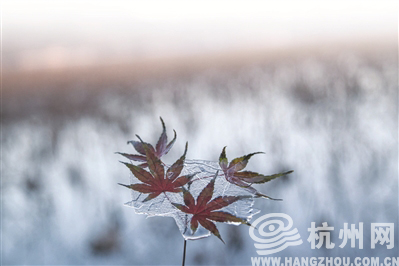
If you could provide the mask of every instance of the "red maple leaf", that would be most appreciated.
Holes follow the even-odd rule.
[[[263,175],[255,172],[247,171],[242,171],[246,166],[249,160],[253,155],[262,153],[264,152],[257,152],[246,155],[232,160],[228,166],[228,160],[226,156],[225,147],[224,147],[221,154],[219,158],[219,164],[223,171],[226,179],[229,182],[244,188],[253,193],[259,197],[265,197],[271,199],[270,197],[260,193],[255,189],[250,186],[255,183],[255,184],[264,183],[279,177],[292,173],[293,171],[284,172],[272,175]]]
[[[193,197],[189,191],[183,188],[184,205],[175,203],[171,203],[178,209],[185,213],[193,215],[191,219],[191,229],[194,234],[200,224],[206,229],[216,236],[224,243],[216,226],[212,221],[219,222],[225,222],[238,223],[250,225],[246,220],[237,217],[225,211],[216,211],[233,203],[241,199],[251,197],[249,196],[219,196],[212,200],[211,201],[213,194],[215,181],[217,174],[214,177],[201,192],[195,201]]]
[[[122,162],[128,167],[134,176],[143,183],[131,184],[129,185],[119,184],[131,189],[145,194],[149,194],[144,200],[143,202],[150,200],[165,192],[177,193],[182,191],[183,186],[189,182],[194,175],[179,176],[183,168],[185,157],[187,150],[187,142],[184,153],[172,166],[168,168],[166,172],[163,164],[150,147],[146,143],[142,142],[146,157],[146,162],[150,171],[149,172],[138,166],[131,164]]]
[[[148,166],[147,162],[146,153],[144,146],[147,146],[153,153],[156,157],[160,159],[164,155],[168,153],[176,140],[176,132],[174,129],[174,136],[173,140],[167,143],[167,139],[166,128],[163,120],[160,116],[161,121],[163,130],[159,139],[155,147],[155,149],[150,143],[145,143],[141,141],[128,141],[128,143],[132,144],[135,149],[139,154],[132,154],[122,153],[116,152],[122,155],[127,158],[134,161],[144,162],[138,166],[144,168]]]

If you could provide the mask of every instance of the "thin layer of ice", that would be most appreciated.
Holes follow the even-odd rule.
[[[253,194],[244,188],[232,184],[226,180],[222,171],[217,162],[200,160],[186,160],[181,175],[195,174],[191,183],[184,187],[189,190],[192,195],[196,199],[205,186],[212,180],[216,173],[218,173],[215,182],[214,190],[212,199],[221,196],[247,196],[247,197],[237,201],[219,210],[231,213],[231,214],[248,221],[259,211],[253,209]],[[140,214],[144,214],[148,216],[168,216],[174,218],[179,229],[185,239],[197,239],[209,236],[210,232],[200,226],[194,234],[191,232],[190,223],[192,215],[182,212],[172,205],[172,203],[184,204],[182,193],[176,193],[166,192],[151,200],[144,202],[143,201],[148,195],[132,190],[132,201],[124,204],[134,208],[136,213]],[[131,174],[131,184],[140,182]]]

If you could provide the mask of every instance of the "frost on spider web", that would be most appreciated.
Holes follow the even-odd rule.
[[[225,179],[223,172],[217,162],[198,160],[185,160],[184,167],[180,175],[195,174],[190,183],[184,186],[192,195],[196,199],[205,186],[210,182],[218,171],[218,174],[215,183],[212,199],[221,196],[245,196],[245,197],[219,210],[230,213],[230,214],[248,221],[259,211],[253,208],[253,194],[244,188],[232,184]],[[166,216],[174,218],[179,229],[185,239],[197,239],[209,236],[211,233],[200,225],[193,235],[189,226],[193,214],[187,214],[174,207],[171,203],[184,204],[182,193],[175,193],[167,192],[163,193],[151,200],[142,202],[148,195],[132,190],[132,201],[125,204],[134,208],[136,213],[141,214],[145,214],[149,216]],[[140,182],[131,174],[131,184]]]

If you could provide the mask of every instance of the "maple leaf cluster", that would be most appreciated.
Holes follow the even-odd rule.
[[[254,172],[246,171],[242,171],[247,165],[250,158],[255,155],[263,152],[257,152],[233,159],[229,164],[226,155],[226,147],[223,148],[219,158],[219,166],[223,176],[227,182],[239,187],[244,191],[249,192],[245,195],[229,195],[227,190],[222,196],[218,196],[213,198],[215,189],[215,182],[219,176],[219,170],[216,170],[214,176],[209,176],[200,178],[196,178],[197,173],[188,174],[182,175],[185,164],[188,143],[186,143],[185,149],[183,155],[175,162],[169,166],[162,162],[161,157],[169,152],[176,140],[177,134],[174,130],[174,138],[168,143],[165,124],[161,117],[162,133],[155,147],[150,144],[145,142],[137,135],[138,141],[128,141],[139,154],[117,153],[132,161],[140,162],[139,166],[131,163],[123,162],[140,183],[135,183],[127,185],[119,184],[139,193],[147,195],[141,202],[145,203],[163,195],[165,200],[174,208],[176,212],[180,212],[191,218],[185,225],[187,228],[189,222],[192,235],[194,235],[200,225],[214,235],[224,242],[214,222],[218,222],[250,225],[248,218],[243,217],[239,217],[226,210],[226,207],[236,202],[251,198],[261,197],[272,199],[270,197],[260,193],[251,185],[264,183],[292,172],[290,171],[272,175],[264,175]],[[211,179],[200,192],[195,200],[191,190],[193,182],[199,181],[203,182],[206,178]],[[169,193],[178,194],[180,199],[180,203],[172,201]]]

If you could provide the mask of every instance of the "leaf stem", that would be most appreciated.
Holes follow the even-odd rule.
[[[214,175],[209,175],[211,176],[207,176],[199,177],[195,179],[191,180],[191,182],[197,181],[208,178],[212,178],[216,176]],[[220,174],[216,175],[218,176],[224,176],[224,173]]]
[[[187,241],[188,240],[184,239],[184,248],[183,252],[182,265],[183,266],[185,265],[185,261],[186,251],[186,245]]]

